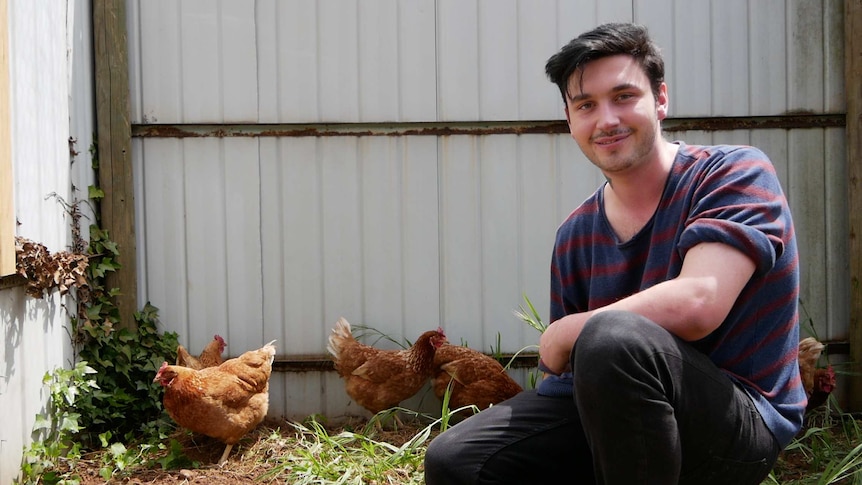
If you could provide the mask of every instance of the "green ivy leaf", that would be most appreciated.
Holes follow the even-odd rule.
[[[51,420],[46,416],[42,414],[37,414],[36,419],[34,425],[34,430],[41,430],[50,429],[52,425]]]
[[[62,479],[59,474],[53,471],[47,471],[42,476],[42,482],[46,485],[57,485]]]
[[[62,431],[72,433],[77,433],[80,429],[78,421],[70,415],[65,416],[61,419],[59,428],[61,432]]]
[[[118,246],[115,242],[111,241],[105,241],[104,245],[103,247],[108,251],[115,255],[119,256],[119,251]]]
[[[92,185],[88,186],[88,198],[92,199],[97,200],[103,199],[106,195],[103,189]]]
[[[127,450],[125,446],[121,443],[117,442],[111,445],[109,449],[110,452],[113,456],[118,457],[126,454]]]
[[[99,316],[101,312],[101,307],[100,303],[95,305],[91,306],[86,309],[86,314],[87,318],[91,320],[95,320],[99,319]]]
[[[78,394],[78,388],[73,385],[67,388],[64,393],[66,401],[71,407],[74,403]]]

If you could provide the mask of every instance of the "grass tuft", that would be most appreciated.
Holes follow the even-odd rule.
[[[290,423],[298,433],[296,437],[283,455],[274,458],[275,463],[270,463],[270,469],[259,478],[264,481],[275,480],[283,483],[304,484],[348,484],[391,483],[422,484],[422,466],[427,440],[431,433],[424,430],[400,446],[373,439],[370,435],[343,430],[332,435],[323,424],[313,418],[304,424]]]

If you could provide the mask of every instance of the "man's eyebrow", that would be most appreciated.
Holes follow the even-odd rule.
[[[640,87],[632,83],[622,83],[612,88],[610,92],[617,92],[629,90],[633,89],[636,90],[641,91]],[[567,96],[570,102],[575,102],[590,98],[592,97],[592,94],[582,92],[574,96],[570,95],[567,91]]]
[[[591,97],[591,95],[582,92],[578,95],[572,96],[567,92],[567,98],[568,96],[570,102],[577,102]]]

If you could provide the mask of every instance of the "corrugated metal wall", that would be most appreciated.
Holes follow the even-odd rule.
[[[67,249],[71,246],[70,221],[57,196],[68,202],[87,197],[87,186],[93,183],[94,177],[88,150],[93,131],[93,81],[90,1],[84,0],[64,2],[9,2],[9,27],[13,177],[14,181],[14,204],[18,235],[43,243],[53,252]],[[19,474],[23,449],[32,441],[31,431],[37,414],[42,412],[47,397],[42,382],[43,376],[56,368],[68,366],[73,356],[67,328],[70,317],[61,305],[70,303],[55,292],[43,301],[26,296],[24,286],[0,289],[0,409],[3,415],[0,431],[0,483],[9,484]],[[70,155],[70,138],[76,140],[74,147],[79,153],[72,162]],[[73,185],[79,190],[73,194]]]
[[[646,24],[666,54],[672,118],[739,117],[740,128],[753,116],[781,117],[792,113],[843,114],[842,5],[841,0],[622,1],[518,0],[208,1],[128,0],[134,160],[136,166],[140,299],[160,307],[163,325],[197,350],[217,332],[226,336],[231,356],[277,337],[280,358],[323,357],[328,331],[340,315],[396,338],[412,340],[422,331],[442,324],[452,341],[487,350],[500,339],[503,352],[536,343],[538,335],[511,315],[526,293],[546,316],[548,267],[554,232],[559,222],[602,181],[569,137],[541,123],[564,118],[558,90],[544,78],[544,61],[575,35],[605,21],[632,20]],[[694,142],[750,143],[762,147],[775,161],[794,210],[803,258],[803,301],[821,337],[841,338],[847,334],[846,191],[843,127],[695,132],[671,131],[667,136]],[[335,374],[311,371],[273,376],[271,407],[273,415],[341,414],[355,411]],[[474,133],[445,135],[450,128]]]

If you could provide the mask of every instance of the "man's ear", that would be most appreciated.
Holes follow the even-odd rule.
[[[667,90],[667,86],[664,82],[660,85],[658,94],[656,98],[656,107],[657,117],[659,121],[663,120],[668,116],[669,108],[669,98]]]
[[[570,115],[568,109],[568,104],[566,103],[564,103],[564,111],[566,118],[567,125],[571,130],[571,124]]]

